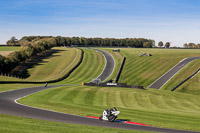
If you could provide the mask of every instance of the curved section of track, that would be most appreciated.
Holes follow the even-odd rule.
[[[187,58],[181,61],[171,69],[158,79],[149,86],[148,88],[152,88],[159,89],[163,86],[177,73],[181,70],[188,64],[192,61],[196,59],[200,59],[200,57],[190,57],[188,58]]]
[[[105,66],[103,71],[102,72],[97,78],[97,79],[101,79],[101,81],[104,81],[110,77],[114,70],[115,66],[115,61],[111,54],[109,54],[109,53],[102,50],[96,49],[95,50],[103,54],[106,60],[106,66]]]
[[[67,114],[40,109],[32,107],[31,107],[17,103],[16,100],[31,94],[47,89],[62,86],[60,85],[56,85],[58,86],[38,87],[26,88],[17,90],[0,93],[0,113],[25,117],[37,119],[44,120],[59,122],[77,124],[86,125],[102,127],[117,128],[121,129],[138,130],[158,132],[178,133],[176,132],[183,133],[192,133],[192,131],[187,131],[171,129],[161,128],[151,127],[136,125],[122,123],[112,122],[98,121],[100,120],[90,118]]]

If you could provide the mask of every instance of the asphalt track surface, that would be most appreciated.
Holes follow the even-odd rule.
[[[109,54],[109,53],[102,50],[96,49],[95,50],[103,54],[106,60],[106,64],[103,71],[102,72],[97,78],[97,79],[101,79],[101,81],[104,81],[110,77],[115,67],[115,61],[111,54]]]
[[[159,89],[164,85],[177,73],[181,70],[188,64],[194,60],[196,59],[200,59],[200,57],[190,57],[188,58],[187,58],[181,61],[171,69],[158,79],[149,86],[148,88],[152,88]]]
[[[55,86],[50,86],[46,87],[42,86],[38,87],[33,87],[16,90],[4,92],[0,93],[0,113],[24,117],[37,119],[51,121],[66,123],[77,124],[94,126],[101,127],[116,128],[120,129],[137,130],[148,131],[157,132],[178,133],[194,133],[193,131],[189,131],[170,129],[153,127],[149,126],[145,126],[129,124],[124,123],[114,122],[99,121],[99,120],[86,117],[79,116],[62,113],[46,110],[32,107],[24,105],[18,103],[17,100],[24,97],[43,90],[57,87],[62,86],[72,86],[70,85],[53,85]],[[109,64],[110,61],[106,58],[107,62],[106,66],[107,66],[99,77],[100,79],[101,77],[103,81],[111,75],[114,68],[114,63]],[[104,54],[105,58],[107,56],[106,51]]]

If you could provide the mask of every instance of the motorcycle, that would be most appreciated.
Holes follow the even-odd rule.
[[[108,109],[104,110],[102,115],[99,117],[99,120],[103,120],[111,122],[114,122],[119,114],[120,112],[121,111],[117,111],[117,110],[114,106],[112,109]]]

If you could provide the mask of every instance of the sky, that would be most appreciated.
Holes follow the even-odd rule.
[[[100,37],[104,38],[108,37],[113,38],[144,38],[156,40],[156,46],[159,41],[167,42],[172,42],[171,46],[175,46],[182,47],[184,43],[200,43],[200,0],[0,0],[0,44],[5,44],[13,35],[18,39],[24,36],[36,36],[40,35],[53,36],[66,36],[71,37],[75,36],[82,37]]]

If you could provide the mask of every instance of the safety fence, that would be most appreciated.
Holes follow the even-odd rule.
[[[82,83],[82,85],[92,86],[103,87],[119,87],[132,88],[141,89],[145,89],[144,86],[129,85],[128,85],[125,83],[100,83],[98,84],[90,82],[91,83]]]
[[[115,82],[116,83],[118,83],[121,73],[123,69],[123,67],[125,63],[126,57],[123,57],[123,59],[119,70],[116,77]]]

